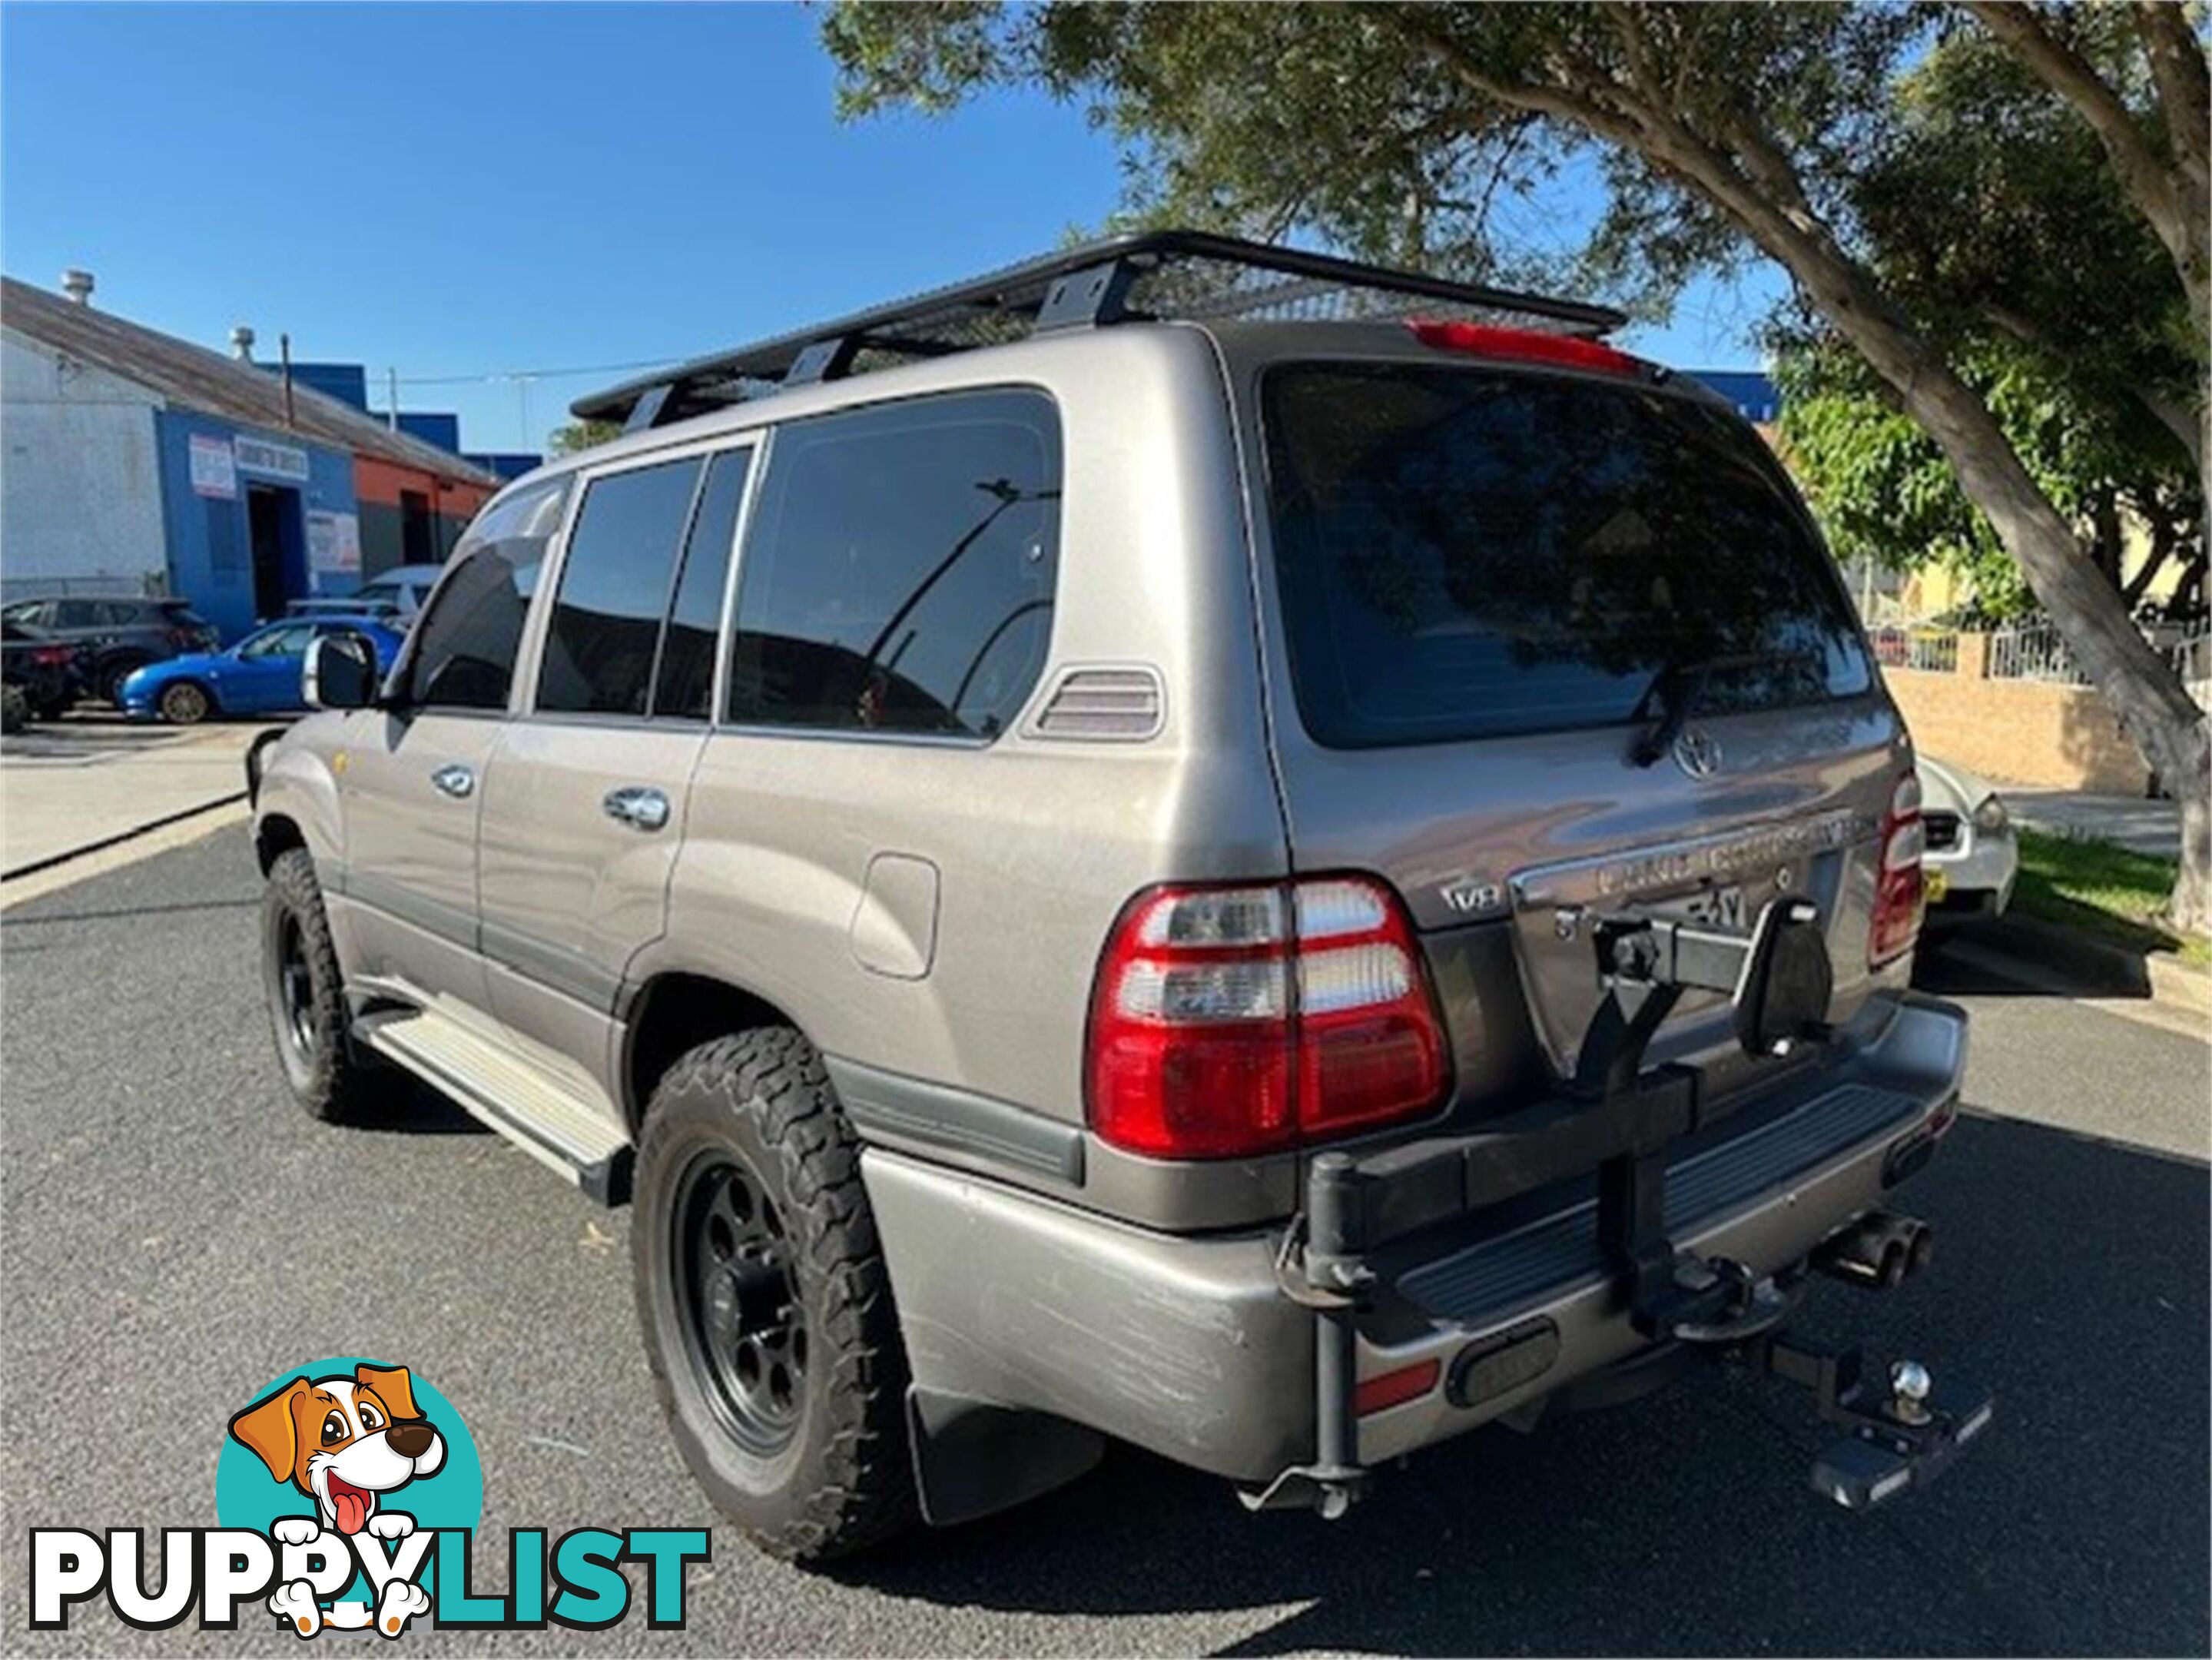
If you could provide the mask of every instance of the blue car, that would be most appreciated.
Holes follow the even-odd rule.
[[[289,618],[262,626],[225,651],[184,655],[150,664],[131,673],[121,686],[118,702],[126,716],[188,726],[216,714],[244,715],[302,710],[302,677],[305,656],[312,640],[338,631],[356,632],[373,642],[380,671],[388,672],[403,643],[403,635],[374,618],[356,616]]]

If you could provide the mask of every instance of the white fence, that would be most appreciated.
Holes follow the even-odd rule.
[[[1955,631],[1911,626],[1891,626],[1872,629],[1870,636],[1877,660],[1886,666],[1948,673],[1958,672],[1959,637]]]
[[[2087,686],[2091,684],[2054,626],[2042,624],[1997,630],[1989,636],[1985,672],[1990,678],[2026,680],[2073,686]],[[2154,628],[2149,633],[2151,642],[2171,663],[2203,705],[2212,703],[2212,631],[2201,625],[2190,631]]]

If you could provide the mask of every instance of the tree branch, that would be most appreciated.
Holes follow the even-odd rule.
[[[2212,70],[2209,70],[2203,50],[2191,29],[2186,9],[2173,0],[2137,0],[2134,12],[2137,33],[2142,40],[2157,87],[2169,140],[2194,192],[2199,196],[2199,220],[2203,216],[2202,199],[2212,191]]]
[[[2090,63],[2051,33],[2030,0],[1966,0],[1966,7],[1997,40],[2013,50],[2035,74],[2075,109],[2090,125],[2133,204],[2148,222],[2181,272],[2194,307],[2203,312],[2206,280],[2202,240],[2175,183],[2174,172],[2156,152],[2138,120]]]

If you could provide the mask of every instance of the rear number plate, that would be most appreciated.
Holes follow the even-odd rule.
[[[1687,918],[1708,927],[1739,934],[1747,930],[1747,909],[1743,889],[1740,885],[1730,885],[1708,889],[1681,902],[1681,910]]]

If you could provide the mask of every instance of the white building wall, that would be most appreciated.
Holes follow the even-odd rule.
[[[98,368],[61,357],[53,349],[11,331],[0,331],[0,594],[10,597],[29,590],[138,593],[160,591],[167,576],[155,413],[161,401],[156,394]]]

